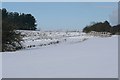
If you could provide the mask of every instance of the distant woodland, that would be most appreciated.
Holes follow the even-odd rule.
[[[84,32],[88,33],[92,31],[101,32],[109,32],[114,35],[115,34],[120,34],[120,24],[115,26],[111,26],[109,22],[107,21],[103,22],[102,24],[102,22],[94,23],[91,25],[87,26],[83,29],[83,33]]]

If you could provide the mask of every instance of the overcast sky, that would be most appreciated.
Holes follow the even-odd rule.
[[[87,25],[88,25],[92,22],[99,22],[107,20],[112,24],[110,25],[115,25],[117,24],[117,20],[116,18],[118,17],[117,14],[118,3],[116,2],[75,2],[77,3],[69,2],[64,3],[62,2],[45,2],[47,3],[41,2],[9,2],[5,3],[5,1],[2,5],[2,7],[7,9],[9,11],[24,13],[29,13],[33,15],[36,18],[38,26],[37,27],[42,29],[45,30],[62,29],[81,29]]]

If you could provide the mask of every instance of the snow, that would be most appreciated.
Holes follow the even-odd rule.
[[[0,51],[0,80],[2,79],[2,53]]]
[[[2,56],[3,58],[3,77],[6,78],[117,78],[118,76],[118,37],[116,36],[108,37],[104,38],[98,37],[87,36],[84,34],[81,36],[79,35],[83,33],[78,34],[78,32],[73,34],[72,32],[69,36],[65,34],[67,33],[61,32],[58,34],[60,32],[55,32],[50,35],[50,32],[46,33],[48,32],[45,33],[47,37],[42,36],[42,38],[41,37],[37,35],[37,37],[34,36],[35,32],[34,31],[31,38],[31,31],[29,36],[26,37],[25,36],[25,40],[23,43],[25,46],[34,44],[35,45],[42,44],[44,41],[44,44],[55,41],[55,40],[59,40],[62,42],[61,43],[47,46],[41,46],[33,48],[27,49],[26,47],[26,49],[14,52],[4,52]],[[49,38],[47,38],[51,36],[53,40],[49,40]],[[65,40],[63,39],[67,39],[66,42],[61,40]],[[35,41],[33,41],[32,42],[33,36]],[[39,37],[41,38],[41,39],[36,38]],[[88,39],[86,40],[84,42],[84,39]]]
[[[71,43],[72,42],[83,41],[91,37],[89,36],[88,36],[84,33],[83,33],[80,31],[43,31],[45,32],[37,31],[28,31],[24,30],[26,31],[20,31],[23,36],[23,41],[21,42],[26,50],[26,48],[33,48],[33,46],[36,47],[40,47],[46,45],[44,46],[48,45],[46,46],[53,44],[61,43],[62,41],[62,43],[67,41],[68,44],[68,42]]]

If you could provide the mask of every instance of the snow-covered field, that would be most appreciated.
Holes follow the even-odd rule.
[[[0,52],[0,80],[2,79],[2,52]]]
[[[68,43],[81,42],[86,40],[91,37],[89,36],[88,36],[84,33],[83,33],[80,31],[43,31],[45,32],[37,31],[19,31],[22,33],[23,37],[23,41],[21,42],[23,45],[25,49],[33,48],[46,46],[51,45],[53,45],[61,43]]]
[[[7,52],[3,53],[3,78],[117,78],[118,76],[118,40],[117,36],[108,37],[104,38],[98,37],[89,36],[84,33],[78,32],[31,32],[22,31],[23,36],[25,33],[24,40],[22,43],[24,45],[25,49],[19,51],[13,52]]]

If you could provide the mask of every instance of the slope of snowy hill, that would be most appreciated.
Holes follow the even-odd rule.
[[[0,80],[2,79],[2,52],[0,52]]]
[[[51,78],[117,78],[118,76],[118,40],[117,36],[107,37],[106,38],[96,37],[89,38],[83,34],[84,36],[81,37],[79,36],[75,33],[76,35],[67,37],[64,35],[66,37],[63,37],[64,32],[63,32],[56,38],[56,34],[54,39],[52,34],[52,39],[54,40],[55,38],[58,40],[68,39],[68,43],[66,42],[62,42],[61,44],[57,44],[49,46],[37,47],[34,49],[35,48],[26,49],[14,52],[4,52],[3,57],[3,77],[6,78]],[[31,40],[32,39],[34,38],[34,40],[36,39],[36,44],[33,41],[31,44],[35,44],[35,45],[40,44],[41,42],[35,37],[31,38],[30,36],[24,38],[26,39],[25,45],[30,44],[30,43]],[[79,42],[78,40],[85,39],[87,39],[85,38],[89,39],[83,42]],[[40,39],[47,40],[44,36]],[[62,38],[58,38],[61,36],[62,33]]]
[[[31,48],[35,47],[33,48],[39,47],[51,45],[62,43],[65,42],[63,43],[68,43],[81,42],[88,39],[89,38],[91,37],[89,36],[88,36],[84,33],[83,33],[80,31],[43,31],[45,32],[39,31],[30,31],[22,30],[24,31],[20,31],[22,35],[23,39],[23,41],[21,42],[25,49]]]

